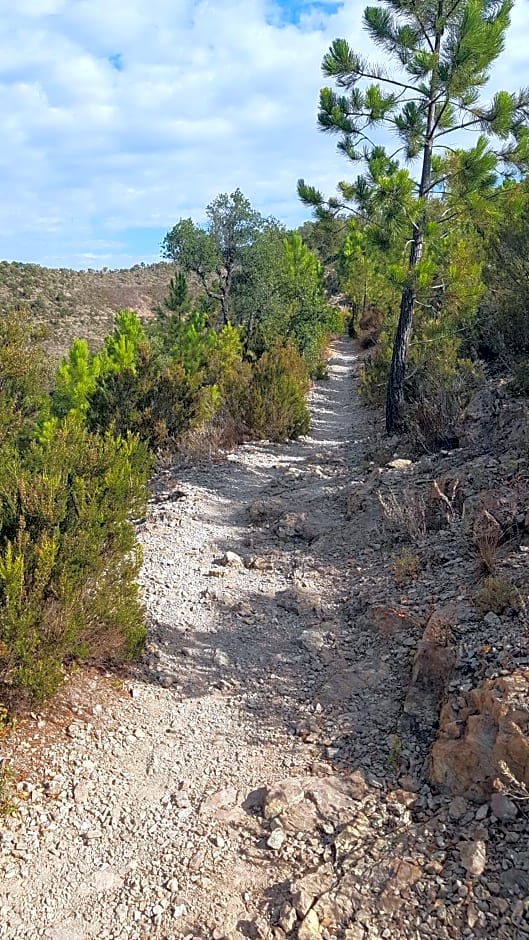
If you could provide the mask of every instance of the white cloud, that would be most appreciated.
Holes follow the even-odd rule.
[[[263,213],[273,212],[292,224],[303,216],[294,189],[299,175],[329,191],[351,171],[335,150],[333,139],[317,133],[316,114],[322,57],[334,36],[348,36],[355,47],[368,48],[367,38],[360,28],[363,1],[319,2],[297,0],[295,18],[285,2],[262,0],[129,0],[125,5],[102,0],[18,0],[5,9],[0,24],[0,103],[5,139],[0,154],[0,256],[74,265],[121,264],[157,256],[159,236],[183,214],[201,218],[204,207],[216,194],[240,187]],[[529,81],[524,50],[529,40],[529,24],[523,0],[515,8],[507,50],[493,77],[508,88]]]

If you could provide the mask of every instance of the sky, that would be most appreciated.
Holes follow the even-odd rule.
[[[293,227],[309,216],[296,197],[296,182],[300,176],[330,194],[338,181],[357,174],[335,150],[335,139],[318,132],[316,124],[318,93],[323,83],[320,63],[333,38],[344,36],[358,51],[373,52],[360,23],[365,0],[55,0],[0,0],[0,120],[3,124],[0,151],[0,258],[75,268],[122,267],[159,260],[161,239],[181,216],[204,221],[204,207],[219,194],[240,188],[258,210]],[[491,86],[512,90],[529,82],[529,0],[516,0],[505,52],[494,70]]]

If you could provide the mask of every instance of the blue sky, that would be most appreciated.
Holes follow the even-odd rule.
[[[115,267],[159,259],[159,245],[166,231],[183,215],[202,220],[205,205],[217,195],[240,187],[258,209],[294,226],[307,216],[296,197],[296,181],[301,175],[327,192],[352,171],[335,151],[333,139],[317,133],[316,116],[321,60],[333,38],[344,35],[362,52],[370,48],[360,27],[364,0],[125,0],[0,0],[0,111],[3,128],[0,156],[0,258],[74,267]],[[529,0],[517,0],[506,53],[494,71],[492,86],[512,89],[529,81]]]

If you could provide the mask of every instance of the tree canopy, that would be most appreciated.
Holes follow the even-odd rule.
[[[207,206],[206,213],[208,221],[205,227],[198,226],[191,218],[181,219],[165,237],[161,247],[165,258],[173,260],[185,272],[195,274],[207,296],[220,304],[221,320],[225,324],[231,321],[231,295],[234,276],[241,269],[246,251],[250,248],[258,234],[266,224],[266,220],[252,207],[248,199],[238,189],[230,195],[221,194]]]
[[[300,180],[297,188],[302,201],[314,207],[320,218],[349,209],[366,224],[395,229],[406,227],[409,249],[387,387],[386,414],[387,431],[392,432],[400,426],[403,412],[405,371],[426,241],[434,236],[432,225],[447,231],[453,219],[464,206],[478,210],[484,198],[490,197],[500,174],[509,175],[529,165],[529,90],[498,91],[486,102],[480,95],[490,76],[492,66],[504,48],[513,0],[383,0],[376,6],[367,6],[362,22],[372,41],[385,55],[387,64],[379,65],[356,53],[345,39],[335,39],[323,60],[323,74],[334,81],[335,88],[326,87],[321,90],[318,123],[322,131],[339,135],[338,149],[353,163],[364,163],[369,171],[352,183],[339,183],[339,196],[326,200],[319,191]],[[393,134],[396,144],[389,155],[379,138],[381,132]],[[473,144],[464,150],[459,143],[467,132],[474,132]],[[416,174],[398,165],[398,157],[417,170]]]

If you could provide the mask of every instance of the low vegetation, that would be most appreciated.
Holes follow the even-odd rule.
[[[139,264],[129,269],[79,271],[65,268],[53,269],[34,264],[1,261],[0,266],[0,314],[13,309],[23,309],[34,323],[45,327],[46,336],[45,345],[54,360],[58,360],[68,349],[73,339],[80,336],[87,340],[91,349],[96,349],[111,330],[116,311],[125,308],[135,309],[142,320],[151,319],[153,308],[162,303],[167,291],[167,285],[174,268],[164,261],[154,264]]]
[[[146,448],[134,434],[91,433],[77,409],[61,416],[53,415],[45,358],[29,325],[18,314],[0,317],[0,622],[0,686],[3,700],[11,701],[16,694],[40,701],[56,690],[61,678],[63,665],[74,658],[121,659],[136,655],[144,639],[143,614],[135,581],[141,558],[131,520],[143,512],[150,459]]]
[[[476,593],[475,601],[477,610],[484,615],[490,612],[500,615],[508,610],[518,612],[524,609],[524,604],[522,594],[514,584],[505,577],[497,576],[490,576],[483,581]]]
[[[285,232],[278,224],[261,220],[239,193],[218,199],[214,234],[223,245],[235,218],[246,213],[255,225],[240,244],[223,303],[211,288],[193,296],[183,270],[173,275],[147,324],[132,309],[121,310],[99,349],[92,350],[86,339],[75,339],[53,375],[33,318],[22,311],[0,314],[0,704],[44,701],[59,687],[66,666],[73,661],[119,662],[138,655],[144,641],[143,613],[136,580],[142,557],[133,524],[145,511],[147,481],[155,455],[177,446],[188,434],[214,428],[221,447],[224,427],[231,443],[251,437],[281,440],[307,432],[309,417],[305,399],[311,376],[322,369],[322,353],[330,331],[343,328],[343,318],[326,303],[322,265],[297,234]],[[184,225],[184,235],[197,236]]]

